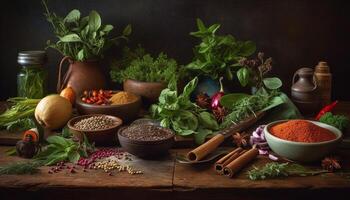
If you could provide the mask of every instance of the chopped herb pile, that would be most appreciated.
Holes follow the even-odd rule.
[[[330,125],[335,127],[342,131],[346,129],[349,125],[350,123],[349,118],[343,115],[334,115],[330,112],[327,112],[321,117],[319,121]]]

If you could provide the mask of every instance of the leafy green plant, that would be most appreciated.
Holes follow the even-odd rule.
[[[75,9],[70,12],[67,16],[63,18],[49,11],[47,4],[47,0],[42,0],[47,20],[52,25],[54,33],[59,40],[53,44],[50,40],[47,43],[48,47],[55,49],[65,56],[70,56],[73,60],[84,61],[90,59],[97,59],[103,56],[103,52],[114,44],[118,44],[120,39],[126,39],[131,33],[132,29],[130,25],[126,26],[121,36],[109,39],[108,36],[114,28],[111,24],[103,25],[99,13],[93,10],[87,17],[81,17],[80,11]]]
[[[32,161],[27,162],[15,163],[0,167],[0,174],[30,174],[38,172],[38,168],[45,165],[50,166],[62,161],[67,161],[75,163],[82,157],[87,157],[89,152],[94,150],[94,146],[89,143],[87,139],[84,134],[84,140],[82,143],[74,141],[72,138],[65,138],[61,136],[51,136],[46,139],[48,145],[43,148],[33,159]],[[64,133],[66,136],[70,136],[70,134]]]
[[[255,44],[250,41],[241,41],[237,40],[231,35],[217,36],[216,31],[220,28],[220,24],[214,24],[208,27],[205,26],[203,22],[199,19],[197,19],[198,32],[191,32],[190,35],[201,39],[201,43],[195,46],[194,51],[194,60],[185,67],[199,74],[207,75],[214,79],[215,79],[226,74],[227,78],[231,80],[233,78],[233,74],[237,69],[238,61],[244,57],[247,57],[251,55],[255,52],[256,48]]]
[[[47,73],[42,70],[35,67],[25,67],[21,70],[21,74],[18,78],[18,92],[19,96],[36,99],[43,98],[45,95],[46,89],[44,84],[47,80],[46,79],[46,74]]]
[[[334,115],[330,112],[327,112],[321,117],[319,121],[330,125],[335,127],[342,131],[343,131],[349,126],[350,122],[349,118],[343,115]]]
[[[249,179],[254,180],[260,180],[278,178],[290,176],[311,176],[324,173],[325,173],[329,172],[325,170],[311,170],[306,168],[301,165],[297,164],[283,163],[272,162],[267,164],[261,168],[253,167],[255,168],[249,171],[248,170],[248,175]]]
[[[194,135],[195,141],[199,144],[203,143],[207,135],[213,134],[213,131],[218,130],[219,126],[215,118],[211,113],[207,112],[196,105],[195,103],[191,102],[190,97],[191,94],[197,85],[198,81],[197,77],[192,80],[185,86],[182,94],[178,94],[175,81],[170,81],[168,88],[164,89],[161,93],[159,99],[159,103],[151,106],[150,110],[152,118],[156,119],[160,121],[161,126],[165,127],[170,128],[176,132],[176,134],[183,136],[187,136]]]
[[[177,79],[183,72],[174,59],[168,58],[166,54],[162,53],[159,54],[158,57],[154,58],[149,54],[146,54],[144,49],[139,46],[139,47],[132,52],[128,47],[124,51],[123,59],[118,63],[114,63],[111,70],[110,74],[113,81],[121,83],[127,79],[131,79],[140,81],[151,82],[163,82],[167,83],[173,78]]]
[[[271,77],[267,78],[265,77],[268,72],[272,69],[272,58],[264,59],[264,53],[260,52],[259,51],[258,56],[256,59],[252,59],[242,58],[239,62],[240,68],[237,72],[237,76],[239,81],[243,87],[248,85],[256,87],[258,89],[265,88],[271,90],[275,90],[281,87],[282,86],[282,82],[279,78],[275,77]]]

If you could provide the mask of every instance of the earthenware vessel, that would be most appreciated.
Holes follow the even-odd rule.
[[[145,105],[149,105],[158,101],[159,96],[162,90],[166,88],[166,83],[158,82],[144,82],[136,80],[128,79],[124,81],[123,86],[124,91],[133,93],[142,97],[143,102]]]

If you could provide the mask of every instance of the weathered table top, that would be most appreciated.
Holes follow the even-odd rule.
[[[280,179],[259,181],[252,181],[247,178],[246,171],[250,169],[252,165],[243,170],[235,177],[231,179],[216,174],[213,169],[213,164],[197,166],[189,166],[180,164],[175,161],[176,154],[185,154],[189,149],[173,149],[168,157],[162,160],[152,161],[147,161],[139,160],[135,162],[135,167],[145,172],[140,175],[131,175],[127,173],[117,173],[111,176],[101,171],[95,170],[89,170],[86,173],[79,169],[77,173],[72,174],[67,171],[63,171],[55,174],[48,174],[49,167],[43,167],[38,174],[32,175],[6,175],[0,176],[0,193],[1,199],[16,199],[24,196],[30,199],[94,199],[102,197],[106,199],[128,198],[159,199],[236,199],[274,199],[278,198],[289,199],[309,199],[318,196],[323,198],[344,199],[350,190],[350,178],[341,174],[326,174],[308,177],[289,177],[284,179]],[[12,162],[18,160],[22,158],[5,156],[4,152],[11,147],[0,146],[0,165]],[[349,150],[341,150],[339,152],[343,159],[343,167],[350,170],[350,154]],[[337,108],[336,113],[350,115],[350,103],[342,102]],[[253,165],[260,166],[269,161],[264,157],[259,157],[254,161]]]

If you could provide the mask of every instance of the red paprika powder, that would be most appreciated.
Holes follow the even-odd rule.
[[[270,128],[270,133],[275,136],[282,139],[296,142],[300,142],[311,143],[327,141],[332,140],[336,138],[336,135],[332,132],[327,129],[320,127],[315,124],[305,120],[290,120],[290,121],[275,125]]]

